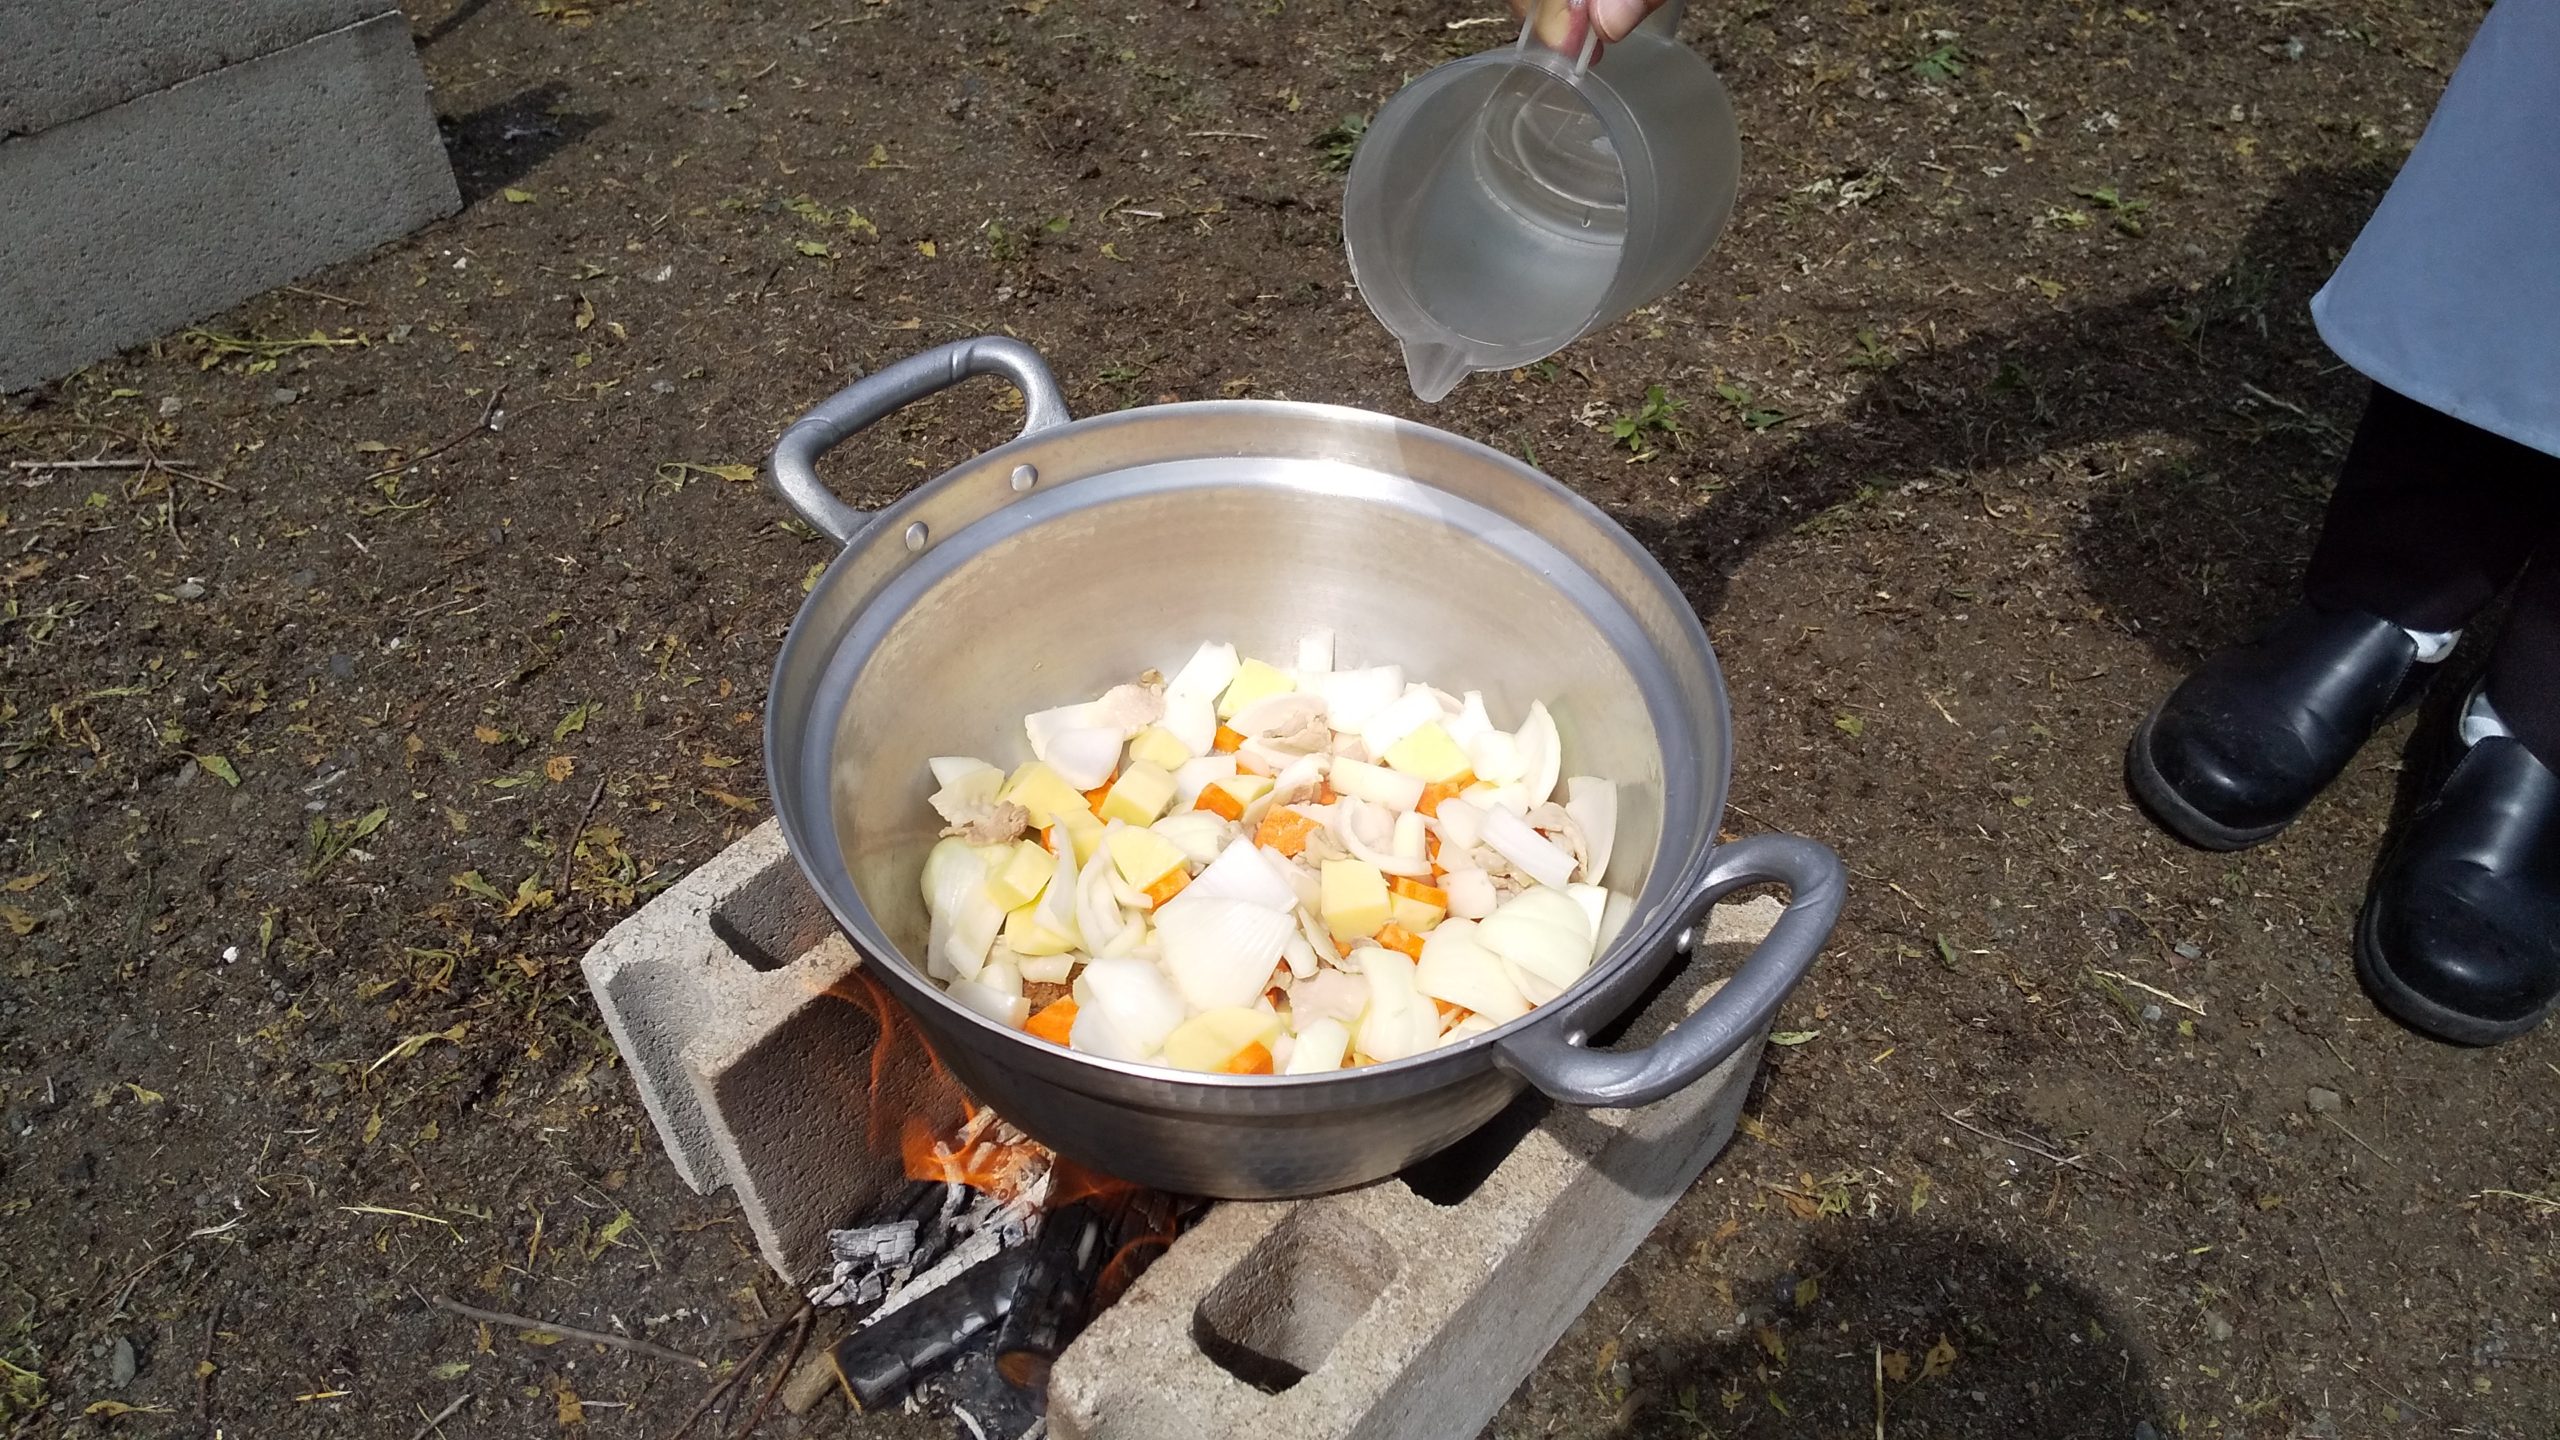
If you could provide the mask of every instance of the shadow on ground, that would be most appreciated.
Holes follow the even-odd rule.
[[[567,88],[554,81],[524,90],[464,115],[439,119],[464,205],[473,205],[520,179],[551,156],[582,139],[609,118],[604,112],[579,113],[566,108]]]
[[[2159,1434],[2150,1361],[2120,1316],[2090,1289],[1984,1235],[1900,1219],[1833,1225],[1783,1272],[1735,1280],[1734,1308],[1752,1317],[1726,1338],[1657,1350],[1619,1433],[1631,1440],[1696,1440],[1703,1436],[1865,1435],[1878,1425],[1880,1375],[1883,1432],[1898,1435],[2030,1436],[2040,1440],[2134,1440]]]
[[[2200,288],[2164,285],[2107,305],[2069,310],[2020,328],[1896,354],[1880,336],[1871,378],[1837,418],[1803,428],[1767,462],[1737,476],[1703,511],[1672,524],[1625,516],[1626,525],[1691,584],[1691,597],[1705,616],[1720,608],[1727,579],[1760,544],[1916,480],[1963,484],[1972,472],[2053,456],[2058,464],[2108,464],[2119,472],[2091,477],[2100,496],[2069,541],[2091,594],[2122,624],[2180,663],[2245,633],[2289,599],[2336,462],[2361,404],[2363,381],[2340,367],[2313,332],[2307,305],[2389,183],[2388,169],[2362,166],[2301,172],[2262,208],[2224,271]],[[2137,442],[2138,460],[2072,453],[2114,442]],[[2029,512],[2018,523],[2049,531],[2052,517]]]

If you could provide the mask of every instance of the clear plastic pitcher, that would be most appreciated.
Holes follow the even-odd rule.
[[[1372,312],[1402,343],[1414,394],[1428,403],[1443,399],[1468,373],[1529,364],[1665,295],[1711,250],[1733,208],[1741,155],[1730,100],[1708,64],[1676,38],[1677,0],[1599,57],[1558,55],[1523,32],[1518,44],[1440,66],[1412,81],[1378,112],[1355,155],[1344,202],[1345,243],[1355,281]]]

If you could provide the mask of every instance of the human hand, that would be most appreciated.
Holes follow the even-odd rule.
[[[1594,29],[1602,43],[1619,41],[1668,0],[1511,0],[1512,15],[1525,21],[1533,8],[1538,12],[1534,33],[1542,43],[1563,54],[1577,55]]]

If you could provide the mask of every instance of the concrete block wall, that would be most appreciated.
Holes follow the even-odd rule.
[[[39,384],[454,213],[460,202],[404,14],[383,0],[0,0],[0,392]]]

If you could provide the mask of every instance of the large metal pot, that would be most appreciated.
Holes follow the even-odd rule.
[[[1574,1105],[1633,1106],[1688,1085],[1761,1033],[1827,938],[1844,898],[1840,863],[1823,845],[1783,834],[1715,844],[1731,765],[1728,708],[1718,668],[1698,618],[1659,566],[1621,528],[1548,477],[1492,449],[1419,424],[1350,408],[1272,401],[1174,403],[1072,421],[1047,366],[1021,342],[987,337],[945,345],[857,381],[788,427],[772,454],[770,480],[801,518],[845,547],[814,587],[784,641],[765,727],[770,784],[789,848],[825,903],[963,1086],[1040,1141],[1113,1175],[1173,1191],[1240,1199],[1313,1194],[1378,1179],[1468,1134],[1529,1085]],[[1413,674],[1484,690],[1497,717],[1549,703],[1572,770],[1618,780],[1623,814],[1609,882],[1638,896],[1634,918],[1590,973],[1559,999],[1487,1035],[1400,1061],[1310,1077],[1212,1076],[1090,1058],[1004,1028],[953,1003],[907,959],[925,948],[920,863],[937,834],[926,759],[942,753],[1018,759],[1021,715],[1178,662],[1201,640],[1233,640],[1247,653],[1287,657],[1308,630],[1330,626],[1346,663],[1402,663]],[[813,470],[824,451],[903,405],[981,373],[1008,377],[1025,399],[1023,434],[870,515],[830,495]],[[1718,896],[1770,881],[1793,896],[1777,927],[1709,1004],[1650,1047],[1619,1053],[1584,1046],[1662,971]]]

